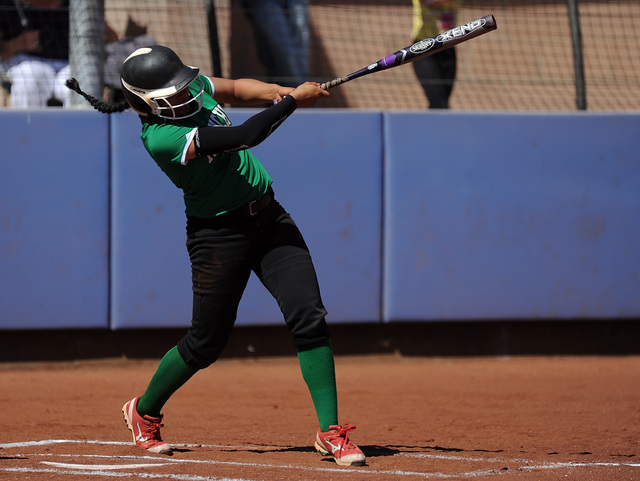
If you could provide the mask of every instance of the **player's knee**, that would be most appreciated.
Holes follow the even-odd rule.
[[[324,315],[313,319],[296,323],[289,326],[293,336],[293,343],[296,349],[306,349],[313,348],[325,343],[329,340],[329,330]]]
[[[178,350],[187,365],[193,368],[200,369],[205,369],[217,361],[222,351],[224,346],[204,345],[194,345],[186,335],[178,344]]]

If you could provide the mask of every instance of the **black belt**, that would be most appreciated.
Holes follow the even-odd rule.
[[[225,225],[232,224],[251,218],[259,214],[269,207],[274,199],[274,193],[271,186],[265,195],[256,200],[236,209],[217,216],[212,218],[202,218],[187,216],[187,233],[189,234],[204,228],[217,228]]]
[[[255,216],[264,210],[270,205],[274,198],[274,191],[270,186],[267,193],[261,197],[232,211],[217,216],[216,219],[221,220],[238,220]]]

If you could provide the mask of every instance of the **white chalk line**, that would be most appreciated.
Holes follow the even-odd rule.
[[[88,464],[66,463],[51,462],[47,461],[43,461],[40,463],[55,467],[78,470],[97,470],[95,471],[105,470],[139,469],[151,467],[164,466],[169,463],[149,463],[127,464],[108,464],[96,465]]]
[[[400,453],[395,456],[436,459],[455,460],[474,462],[484,462],[518,464],[524,464],[518,468],[525,470],[550,469],[559,469],[579,467],[640,467],[640,463],[603,462],[602,461],[588,462],[581,461],[579,462],[570,462],[536,463],[530,460],[524,459],[510,459],[488,458],[454,455],[419,453]]]
[[[155,479],[173,479],[181,481],[255,481],[241,478],[223,478],[193,475],[171,474],[160,474],[132,472],[96,471],[90,471],[76,470],[72,471],[59,469],[35,468],[0,468],[0,471],[31,474],[42,473],[61,475],[66,475],[70,474],[88,476],[115,477],[119,478],[128,477]]]
[[[554,463],[543,464],[538,466],[524,466],[521,468],[525,470],[542,469],[557,469],[579,467],[640,467],[640,463],[624,463],[602,462],[593,462],[589,463],[585,462],[558,462]]]
[[[50,439],[49,440],[31,441],[8,443],[0,444],[0,449],[7,449],[19,447],[27,447],[48,445],[55,444],[90,444],[113,445],[121,445],[132,444],[131,442],[127,443],[119,441],[110,441],[88,440],[51,439]]]
[[[18,447],[26,447],[47,445],[54,444],[88,444],[111,445],[132,445],[132,442],[114,441],[90,440],[53,439],[47,440],[31,441],[8,443],[0,444],[0,449],[8,449]],[[257,446],[245,445],[241,446],[221,445],[217,445],[213,444],[209,445],[201,444],[176,444],[172,443],[172,446],[181,448],[184,447],[190,447],[225,448],[229,449],[250,448],[266,448],[263,446]],[[277,449],[277,447],[273,445],[272,449]]]

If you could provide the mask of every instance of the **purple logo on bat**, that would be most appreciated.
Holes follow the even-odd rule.
[[[428,38],[415,43],[409,47],[410,52],[414,54],[419,54],[427,51],[431,49],[435,45],[435,41],[431,38]]]
[[[406,55],[406,50],[400,50],[400,51],[390,54],[385,57],[378,62],[385,67],[391,67],[395,65],[399,65],[403,62]]]

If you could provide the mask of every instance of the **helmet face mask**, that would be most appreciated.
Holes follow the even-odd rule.
[[[152,115],[172,120],[187,118],[199,112],[202,106],[204,85],[199,75],[199,69],[184,65],[178,56],[168,47],[154,45],[136,50],[124,61],[121,72],[121,82],[125,97],[134,110],[143,115]],[[196,92],[192,94],[189,88],[190,84],[197,80]]]
[[[174,103],[176,98],[179,98],[179,94],[185,90],[189,90],[189,84],[181,90],[177,90],[173,87],[165,89],[139,89],[129,84],[121,78],[125,93],[127,89],[130,93],[128,97],[126,93],[125,96],[134,110],[144,115],[151,114],[163,118],[175,120],[191,117],[200,111],[202,107],[204,87],[202,80],[199,77],[195,80],[198,82],[195,95],[188,92],[185,101],[178,103]],[[135,105],[129,99],[132,93],[139,101],[134,101]]]

